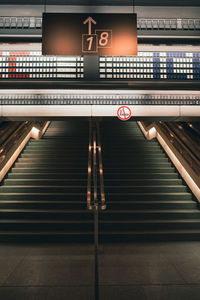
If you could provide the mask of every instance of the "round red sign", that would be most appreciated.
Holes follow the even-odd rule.
[[[131,118],[131,109],[129,107],[125,106],[121,106],[117,111],[117,115],[119,119],[125,121]]]

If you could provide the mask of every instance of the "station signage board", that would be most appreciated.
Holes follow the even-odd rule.
[[[120,56],[137,55],[137,21],[136,14],[92,14],[70,13],[44,13],[43,16],[42,50],[43,55],[90,55],[115,55]]]

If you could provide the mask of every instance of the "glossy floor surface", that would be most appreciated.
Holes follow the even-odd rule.
[[[100,277],[100,300],[127,300],[131,299],[142,300],[180,300],[199,300],[200,290],[200,242],[168,242],[158,243],[141,243],[105,245],[100,245],[100,267],[99,271]],[[42,244],[17,245],[15,244],[0,244],[0,299],[7,300],[52,300],[50,299],[69,300],[94,300],[93,288],[94,276],[93,269],[94,265],[92,245]]]

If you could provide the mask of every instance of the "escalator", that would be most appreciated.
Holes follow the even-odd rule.
[[[84,241],[90,240],[93,229],[92,215],[87,209],[86,200],[87,178],[88,140],[88,122],[80,121],[58,121],[52,123],[41,140],[30,140],[26,147],[4,180],[0,189],[0,240],[19,240],[50,239],[71,241],[75,240]]]
[[[100,220],[101,225],[100,228],[103,240],[124,240],[128,241],[140,239],[150,240],[153,239],[163,240],[192,239],[198,239],[200,235],[200,212],[198,209],[198,205],[193,196],[161,148],[156,140],[148,141],[145,139],[136,122],[127,122],[113,121],[113,122],[101,122],[101,137],[103,149],[104,182],[107,206],[107,210],[101,213]]]

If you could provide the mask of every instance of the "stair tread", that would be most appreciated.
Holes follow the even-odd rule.
[[[54,193],[47,193],[49,192],[41,193],[42,192],[36,193],[31,193],[33,192],[27,193],[19,193],[13,192],[15,193],[5,192],[0,192],[0,196],[3,195],[51,195],[57,196],[55,195],[85,195],[85,193],[62,193],[58,192]],[[144,195],[156,195],[154,196],[163,195],[182,195],[182,196],[186,195],[190,195],[190,193],[188,192],[181,192],[163,193],[148,193],[150,192],[144,193],[134,193],[130,192],[132,193],[126,193],[126,195],[134,195],[132,196],[139,195],[137,196]],[[107,197],[109,195],[116,196],[120,195],[124,195],[124,193],[107,193]]]
[[[200,234],[200,229],[189,229],[185,230],[183,229],[169,230],[162,229],[164,230],[157,230],[133,231],[134,230],[128,231],[121,230],[113,231],[101,231],[102,236],[103,235],[107,235],[112,234],[112,235],[125,234],[123,235],[127,234],[132,235],[136,234],[141,235],[145,235],[156,234],[156,235],[160,234],[164,235],[165,234],[187,234],[196,233]]]
[[[145,200],[135,201],[137,200],[132,200],[128,201],[126,200],[124,201],[109,201],[109,204],[113,204],[111,205],[118,204],[124,204],[124,203],[128,204],[132,203],[130,204],[164,204],[162,203],[166,204],[185,204],[185,203],[189,204],[193,203],[191,204],[199,204],[195,201],[191,200],[179,200],[178,203],[177,202],[177,200],[162,200],[158,201],[148,200],[147,201]],[[108,205],[108,202],[107,203]]]
[[[0,235],[33,235],[44,235],[46,236],[54,234],[59,235],[67,234],[68,235],[78,235],[89,234],[93,234],[93,233],[92,229],[91,231],[81,230],[83,231],[78,230],[74,231],[65,231],[67,230],[59,231],[52,231],[52,228],[51,231],[45,231],[38,229],[38,231],[29,231],[31,230],[25,231],[20,231],[22,230],[16,231],[0,231]]]
[[[146,224],[144,223],[151,224],[158,224],[163,223],[161,224],[168,223],[200,223],[200,219],[178,219],[180,220],[174,219],[167,220],[159,219],[155,220],[149,219],[150,220],[144,219],[146,220],[101,220],[100,219],[99,224],[116,224],[114,223],[121,224]],[[71,224],[83,224],[88,223],[93,224],[93,220],[63,220],[61,219],[57,220],[47,219],[43,220],[39,220],[31,219],[32,220],[26,219],[2,219],[1,218],[0,223],[28,223],[54,223],[63,224],[61,223]]]
[[[15,181],[19,182],[24,181],[24,182],[28,181],[27,182],[31,181],[38,182],[45,181],[50,182],[59,181],[57,182],[64,181],[87,181],[87,176],[84,180],[84,178],[66,178],[68,179],[64,178],[63,179],[59,178],[59,179],[54,178],[56,179],[46,178],[42,179],[37,178],[29,179],[25,178],[21,179],[11,179],[7,178],[3,181],[8,182],[17,182]],[[27,186],[26,184],[25,186]]]
[[[50,223],[63,224],[61,223],[70,224],[83,224],[83,220],[51,220],[53,219],[45,220],[32,220],[20,219],[22,220],[14,219],[1,219],[0,221],[0,225],[2,223],[18,223],[23,224],[36,223],[34,224],[41,223]],[[84,220],[84,224],[86,223],[93,224],[93,220]]]
[[[4,186],[0,186],[0,189],[4,188],[8,189],[7,188],[13,189],[11,188],[50,188],[48,189],[55,188],[70,188],[85,187],[85,185],[71,185],[73,186],[67,185],[69,186],[63,185],[54,185],[56,186],[43,185],[37,186],[39,185],[2,185]]]
[[[87,176],[87,172],[70,173],[56,173],[46,172],[42,172],[44,173],[39,173],[39,175],[69,175],[69,174],[73,175],[86,174]],[[22,175],[24,174],[26,176],[30,174],[36,175],[35,174],[37,173],[31,173],[33,172],[25,173],[21,172],[19,173],[15,173],[18,175]],[[14,167],[13,171],[15,169]],[[12,174],[14,173],[9,173]],[[163,174],[162,172],[161,174]]]
[[[57,181],[64,181],[68,182],[75,181],[83,181],[82,185],[79,184],[75,185],[51,185],[43,185],[45,184],[39,185],[24,185],[4,185],[0,186],[0,189],[5,187],[6,188],[19,188],[17,187],[24,188],[39,188],[37,187],[43,188],[47,187],[51,189],[56,187],[57,188],[71,188],[82,187],[86,185],[87,185],[87,179],[77,179],[67,180],[69,179],[63,180],[64,179],[60,180],[56,180]],[[120,188],[158,188],[162,189],[163,187],[166,188],[186,188],[186,186],[184,185],[172,184],[174,185],[119,185],[118,183],[117,187]],[[116,188],[116,186],[114,185],[104,185],[105,190],[106,189],[111,188]],[[38,180],[37,179],[36,182],[47,181],[47,182],[51,181],[55,181],[55,180],[45,180],[42,179]],[[34,179],[28,179],[25,181],[35,181]],[[25,180],[23,179],[19,179],[18,181],[22,182]],[[10,182],[11,181],[10,179],[6,179],[6,181]],[[12,181],[16,181],[14,178]]]
[[[132,209],[126,210],[113,210],[115,209],[110,210],[108,209],[103,212],[106,214],[110,214],[110,213],[114,214],[119,213],[127,213],[125,214],[134,213],[143,213],[147,214],[158,213],[195,213],[193,212],[200,214],[200,211],[196,209],[173,209],[175,208],[168,210],[170,209],[157,209],[153,208],[151,209],[147,209],[149,210],[144,209],[136,210]]]
[[[169,181],[175,182],[173,181],[178,182],[176,181],[182,182],[182,179],[177,178],[173,179],[165,179],[159,178],[161,179],[147,178],[141,178],[139,179],[135,178],[131,178],[123,179],[125,178],[120,178],[114,179],[110,178],[108,179],[104,179],[104,181],[137,181],[135,182],[140,181],[146,182],[150,181],[154,181],[159,182],[159,181],[166,182],[171,182]]]
[[[166,209],[162,210],[153,208],[155,209],[141,210],[112,210],[106,210],[102,213],[107,214],[150,214],[171,213],[169,214],[178,213],[184,213],[191,214],[195,213],[200,214],[200,211],[199,211],[195,209],[172,209],[168,210]],[[75,209],[74,210],[70,209],[56,209],[58,210],[52,209],[10,209],[6,208],[8,209],[0,209],[0,213],[5,212],[11,212],[9,213],[16,212],[22,212],[41,213],[45,212],[48,213],[75,213],[73,212],[80,213],[90,213],[92,212],[86,209],[79,210]]]
[[[115,223],[120,224],[142,224],[149,223],[153,224],[166,223],[200,223],[200,220],[198,219],[166,219],[168,220],[158,219],[155,220],[151,219],[147,219],[141,220],[141,219],[139,220],[100,220],[100,223],[104,223],[107,224],[107,223],[111,224]]]
[[[0,209],[0,213],[6,212],[13,213],[31,213],[76,213],[91,214],[91,211],[88,210],[86,205],[86,209],[79,210],[75,209],[74,210],[70,209],[38,209]]]
[[[0,193],[0,197],[2,195],[38,195],[36,196],[40,195],[43,196],[41,195],[57,196],[65,195],[68,196],[77,196],[84,195],[85,197],[85,193],[76,193],[78,192],[71,193],[73,192],[69,193],[44,193],[45,192],[41,193],[42,192],[36,193],[23,193],[19,192],[21,193],[15,193],[17,192],[13,193],[8,192],[6,193]]]
[[[0,204],[20,203],[21,204],[86,204],[85,201],[85,199],[81,200],[83,201],[68,201],[70,200],[62,201],[52,201],[54,200],[50,201],[46,200],[47,201],[35,200],[15,200],[13,201],[14,200],[9,200],[5,201],[7,200],[0,201]]]
[[[23,170],[27,170],[25,169],[29,170],[33,170],[37,169],[35,170],[42,169],[40,170],[45,169],[47,168],[45,166],[45,168],[41,166],[40,168],[36,167],[35,168],[33,167],[27,167],[29,168],[23,167],[21,167],[17,166],[19,167],[14,167],[13,170],[19,170],[17,169]],[[75,166],[72,168],[73,167],[67,168],[65,166],[61,168],[61,169],[72,170],[72,169],[75,170],[73,169],[82,170],[86,170],[86,168],[84,167],[79,167]],[[60,170],[60,169],[59,167],[51,166],[49,166],[49,169],[56,169]]]
[[[192,234],[190,233],[196,234],[200,234],[200,230],[196,229],[186,230],[180,230],[176,229],[176,230],[162,230],[155,231],[157,230],[139,231],[119,231],[121,230],[115,231],[102,231],[101,230],[100,235],[127,235],[125,234],[132,235],[156,235],[177,234]],[[67,230],[59,231],[52,231],[52,228],[51,231],[40,231],[42,230],[35,231],[37,230],[32,231],[28,230],[29,231],[0,231],[0,235],[38,235],[47,235],[45,236],[52,235],[64,235],[62,234],[71,235],[78,235],[89,234],[93,234],[93,230],[89,231],[79,231],[81,230],[73,231],[65,231]]]
[[[117,204],[115,205],[133,204],[176,204],[199,204],[195,201],[191,200],[177,200],[170,200],[152,201],[153,200],[145,201],[142,200],[138,201],[132,200],[128,201],[126,200],[124,201],[108,201],[110,202],[106,204],[113,205]],[[1,200],[0,203],[1,204],[13,203],[30,204],[28,203],[33,204],[35,203],[40,204],[83,204],[81,203],[85,204],[85,199],[81,200],[83,201],[79,201],[59,200],[51,200],[53,201],[45,200]]]
[[[152,186],[146,185],[139,186],[135,185],[127,185],[125,186],[118,186],[121,188],[123,187],[128,188],[133,187],[131,188],[144,187],[161,187],[158,185],[150,185]],[[19,187],[38,187],[37,185],[14,185],[10,186],[6,186],[6,188],[8,187],[12,188]],[[165,185],[165,187],[186,187],[185,185],[179,186],[181,185]],[[116,186],[110,185],[105,185],[105,188],[116,188]],[[39,187],[46,187],[53,188],[54,186],[50,186],[42,185]],[[61,185],[57,185],[56,187],[62,187],[62,188],[67,187],[65,186]],[[19,179],[19,181],[24,181],[23,179]],[[3,185],[1,186],[0,187],[1,188],[5,186]],[[9,181],[11,179],[5,179]],[[77,185],[78,188],[81,185]],[[28,178],[27,181],[30,181]],[[42,181],[44,180],[40,180],[38,181]],[[66,188],[70,187],[71,186],[67,186],[68,187]],[[68,181],[67,178],[66,181]],[[75,187],[77,186],[72,186]],[[13,181],[15,181],[14,179]],[[32,182],[32,179],[31,180]]]
[[[157,193],[154,193],[156,192],[152,193],[146,192],[147,193],[143,192],[138,192],[136,193],[130,192],[125,194],[126,195],[157,195],[155,196],[160,195],[183,195],[181,196],[188,195],[192,195],[188,192],[172,192],[162,193],[164,192],[160,193],[161,192]],[[124,195],[124,191],[123,193],[113,193],[110,192],[106,194],[108,195],[106,196],[110,195],[114,196],[115,195]],[[0,194],[1,196],[1,192]]]

